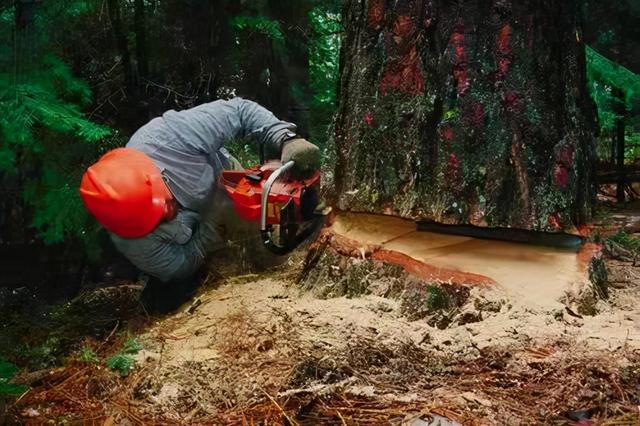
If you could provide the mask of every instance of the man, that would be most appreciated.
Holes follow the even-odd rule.
[[[81,183],[80,192],[86,208],[110,233],[116,248],[141,270],[165,282],[188,278],[203,264],[207,254],[224,244],[217,230],[217,223],[224,200],[216,189],[217,179],[222,170],[235,161],[224,148],[224,143],[235,138],[254,137],[270,157],[280,157],[282,162],[295,161],[295,173],[306,175],[319,168],[320,154],[316,146],[297,136],[295,124],[279,120],[270,112],[254,102],[240,98],[235,98],[228,101],[220,100],[179,112],[171,110],[152,120],[136,132],[125,147],[109,151],[85,172]]]

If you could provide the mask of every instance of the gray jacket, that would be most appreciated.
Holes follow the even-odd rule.
[[[216,189],[217,179],[222,170],[229,166],[229,154],[224,148],[225,142],[235,138],[253,137],[271,152],[280,152],[282,143],[295,136],[296,128],[294,124],[278,120],[272,113],[254,102],[240,98],[235,98],[228,101],[220,100],[179,112],[171,110],[140,128],[131,138],[126,147],[137,149],[147,154],[161,170],[169,188],[181,207],[173,220],[161,223],[153,232],[141,238],[127,239],[112,234],[111,238],[117,248],[139,269],[164,281],[188,277],[201,265],[209,252],[224,244],[216,229],[217,216],[223,205],[229,202]]]

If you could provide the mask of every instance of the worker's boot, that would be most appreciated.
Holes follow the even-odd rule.
[[[178,279],[164,282],[156,278],[150,277],[142,294],[140,301],[147,313],[152,314],[159,314],[168,313],[174,311],[193,297],[202,282],[206,276],[204,269],[201,270],[189,278]]]

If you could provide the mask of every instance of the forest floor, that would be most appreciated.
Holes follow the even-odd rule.
[[[431,425],[480,424],[586,424],[640,425],[640,269],[633,262],[607,258],[609,297],[597,303],[595,316],[581,315],[559,302],[532,305],[511,299],[498,289],[472,288],[465,304],[447,313],[452,319],[443,323],[433,318],[410,320],[397,299],[369,294],[356,297],[319,298],[298,284],[303,258],[295,255],[285,264],[265,274],[234,275],[209,281],[189,303],[172,315],[150,320],[136,332],[142,348],[134,356],[137,364],[126,377],[119,377],[99,363],[71,362],[66,368],[54,370],[15,405],[14,413],[22,422],[37,424],[48,418],[99,424],[387,424]],[[91,342],[100,357],[118,352],[124,341],[112,334],[103,342]],[[630,211],[608,219],[608,227],[638,226],[640,218]]]

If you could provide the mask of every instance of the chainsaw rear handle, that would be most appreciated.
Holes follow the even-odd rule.
[[[271,174],[263,186],[261,197],[260,226],[261,234],[264,246],[272,252],[278,255],[283,255],[291,251],[286,247],[282,247],[273,242],[271,238],[271,231],[267,225],[267,215],[268,199],[273,183],[284,173],[294,167],[295,163],[294,161],[289,161],[271,173]]]

